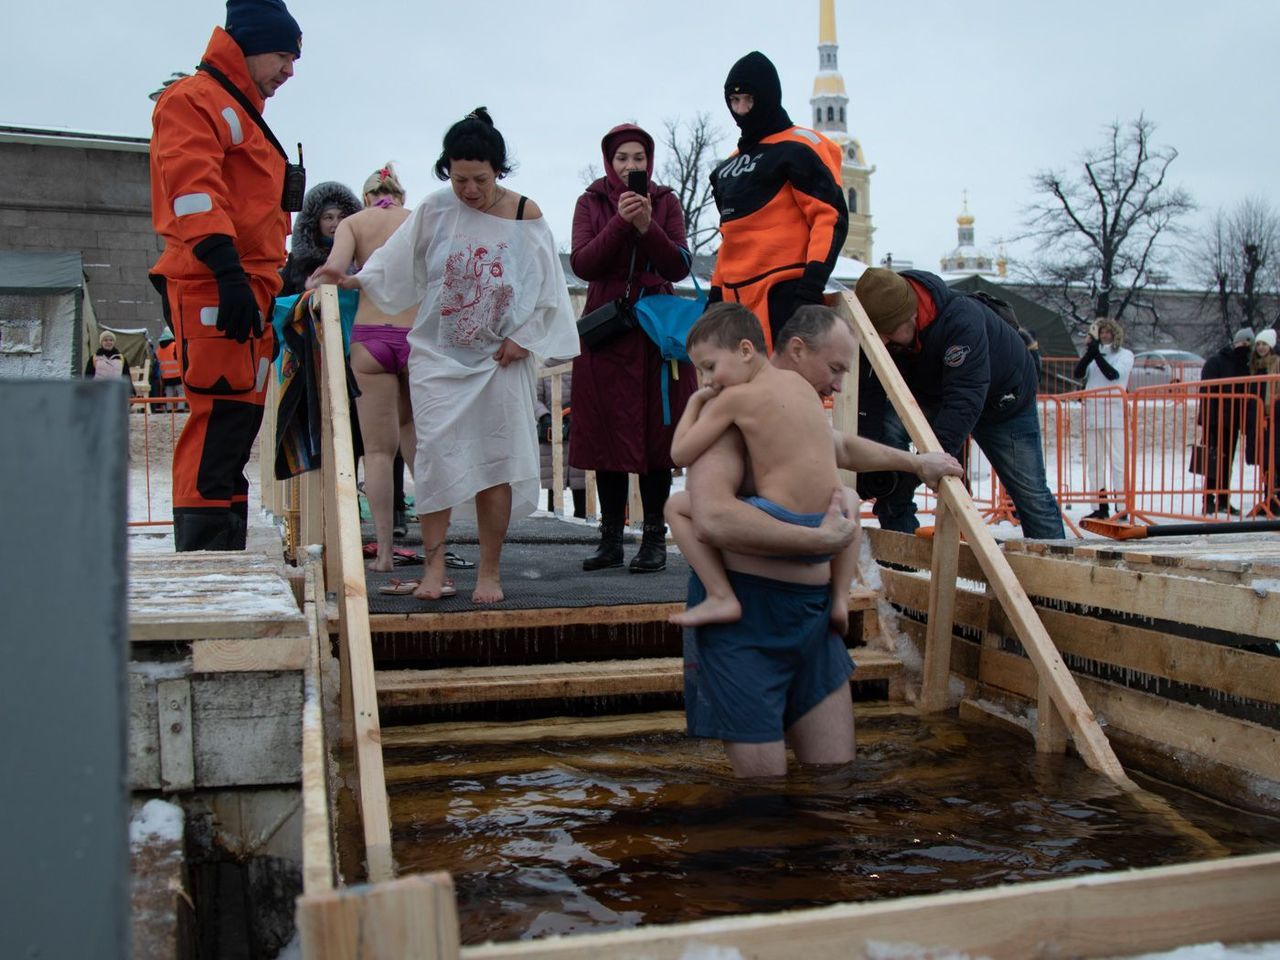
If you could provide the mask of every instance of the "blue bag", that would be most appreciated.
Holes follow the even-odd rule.
[[[636,318],[644,332],[658,348],[664,362],[661,389],[663,405],[664,425],[670,425],[669,381],[673,376],[678,379],[678,363],[690,361],[686,349],[686,341],[690,329],[705,310],[707,299],[691,269],[690,275],[695,289],[695,298],[688,298],[667,294],[658,294],[641,297],[633,306]],[[690,254],[682,249],[682,254],[692,266]]]

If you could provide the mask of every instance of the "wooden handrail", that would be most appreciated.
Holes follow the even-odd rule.
[[[321,318],[319,337],[323,364],[321,380],[322,451],[321,480],[324,493],[324,541],[328,582],[336,592],[339,614],[340,647],[343,663],[344,695],[348,693],[360,787],[359,796],[369,881],[389,880],[395,875],[391,849],[389,813],[384,771],[363,557],[345,362],[336,285],[323,285],[318,290]]]
[[[930,646],[938,645],[931,658],[926,650],[925,688],[921,695],[921,707],[935,710],[945,706],[949,656],[940,649],[950,636],[956,573],[955,561],[942,562],[941,552],[958,550],[958,535],[964,535],[1035,668],[1049,700],[1060,713],[1087,765],[1128,789],[1137,789],[1123,770],[1097,720],[1000,549],[958,477],[946,477],[938,489],[939,500],[947,514],[940,518],[941,543],[935,543],[934,573],[939,582],[930,590],[929,631]],[[852,322],[877,377],[919,452],[942,452],[942,448],[923,413],[855,295],[841,294],[842,313]]]

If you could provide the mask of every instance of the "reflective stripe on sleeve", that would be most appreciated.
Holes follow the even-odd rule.
[[[239,116],[233,107],[228,106],[222,110],[221,114],[228,126],[231,139],[233,144],[240,144],[243,140],[243,132]]]
[[[178,196],[173,203],[174,214],[178,217],[208,212],[213,209],[212,199],[208,193],[197,193]]]
[[[264,389],[271,366],[271,360],[267,357],[261,357],[259,360],[258,370],[255,385],[255,392],[260,392]]]

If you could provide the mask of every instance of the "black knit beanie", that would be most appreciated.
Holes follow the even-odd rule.
[[[739,150],[758,143],[763,138],[791,127],[792,122],[781,104],[782,95],[780,81],[776,68],[764,54],[754,50],[736,62],[730,70],[724,86],[726,105],[732,93],[750,94],[754,99],[753,108],[744,116],[731,113],[742,133],[739,143]]]
[[[301,29],[284,4],[283,0],[228,0],[225,30],[236,42],[246,56],[268,53],[292,53],[296,59],[301,57]]]

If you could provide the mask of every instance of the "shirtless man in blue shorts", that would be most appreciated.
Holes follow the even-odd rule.
[[[842,496],[835,491],[825,519],[816,529],[782,522],[738,498],[741,490],[749,490],[749,465],[740,434],[730,429],[690,467],[687,483],[694,525],[703,539],[719,549],[744,611],[740,621],[689,627],[685,633],[685,694],[689,735],[721,739],[737,777],[783,776],[786,771],[788,745],[801,763],[844,764],[854,758],[854,724],[848,680],[854,668],[842,638],[829,629],[829,565],[809,563],[800,558],[836,553],[857,536],[857,515],[846,516]],[[830,309],[814,306],[800,309],[778,335],[771,363],[800,374],[824,397],[839,391],[854,358],[856,342],[851,327]],[[933,488],[947,475],[960,476],[960,465],[947,454],[915,455],[838,431],[834,436],[837,464],[847,470],[912,472]],[[693,580],[689,604],[701,602]]]

